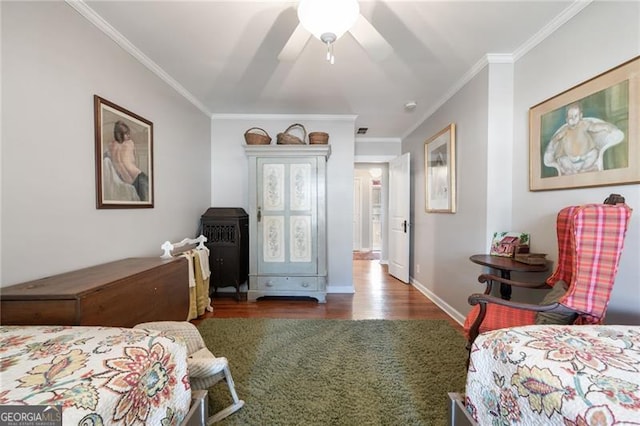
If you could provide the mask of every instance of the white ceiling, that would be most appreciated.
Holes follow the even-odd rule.
[[[356,127],[369,127],[366,138],[401,138],[412,130],[457,88],[486,63],[488,54],[506,54],[495,58],[513,60],[580,10],[586,3],[571,0],[437,1],[360,1],[361,13],[393,48],[385,59],[373,59],[349,32],[335,43],[336,64],[332,65],[325,61],[326,47],[312,36],[296,59],[282,62],[277,57],[298,24],[295,1],[165,1],[87,1],[74,6],[180,91],[207,114],[348,114],[357,116]],[[406,112],[403,105],[409,101],[418,102],[413,112]]]

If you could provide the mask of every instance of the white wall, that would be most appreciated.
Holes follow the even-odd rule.
[[[617,278],[608,310],[607,323],[640,323],[640,184],[535,192],[529,192],[528,111],[530,107],[569,88],[640,54],[640,2],[594,2],[532,49],[518,58],[511,71],[503,65],[486,67],[403,141],[403,152],[414,152],[413,175],[414,223],[412,239],[414,284],[460,321],[470,308],[467,302],[468,294],[483,290],[476,280],[482,269],[468,260],[470,254],[486,252],[488,244],[486,235],[498,229],[489,229],[500,225],[491,215],[499,216],[514,230],[529,231],[532,236],[532,251],[548,253],[548,258],[554,261],[557,257],[555,216],[563,206],[603,201],[609,193],[621,193],[635,210],[628,232]],[[450,122],[457,123],[458,213],[450,215],[424,213],[424,160],[422,142]],[[513,146],[495,150],[496,136],[503,143],[503,131],[495,126],[495,115],[510,116],[496,101],[512,108],[513,124]],[[505,190],[495,172],[495,157],[492,153],[501,153],[504,172],[510,185],[504,197],[511,202],[505,206],[496,189]],[[513,102],[508,87],[500,83],[500,79],[509,78],[513,74]],[[514,300],[531,293],[514,289]],[[548,274],[538,274],[526,279],[541,280]],[[525,300],[538,301],[541,297],[529,296]],[[417,263],[421,265],[421,273],[416,272]],[[604,23],[613,23],[602,30]]]
[[[308,133],[315,131],[324,131],[330,134],[331,154],[327,163],[327,170],[328,284],[328,292],[353,292],[352,266],[353,205],[354,145],[355,116],[275,115],[214,115],[212,120],[211,155],[212,207],[243,207],[248,213],[248,162],[243,149],[245,131],[252,127],[263,128],[272,138],[272,144],[276,143],[278,133],[282,132],[293,123],[301,123]]]
[[[2,169],[1,282],[3,286],[127,257],[161,255],[160,245],[166,240],[176,241],[196,234],[200,216],[210,204],[210,119],[152,73],[64,2],[1,2],[2,82]],[[154,140],[155,207],[151,209],[96,210],[95,193],[94,126],[93,100],[94,93],[153,122]]]
[[[512,174],[509,167],[513,161],[513,62],[510,57],[508,63],[493,63],[493,58],[489,56],[488,73],[488,135],[487,154],[486,158],[487,168],[486,228],[485,241],[488,248],[494,232],[515,230],[512,226]]]
[[[366,138],[362,137],[355,140],[355,162],[386,162],[402,154],[402,143],[401,139],[387,138]]]

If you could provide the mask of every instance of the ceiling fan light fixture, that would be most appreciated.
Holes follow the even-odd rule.
[[[327,52],[326,59],[328,61],[332,64],[334,64],[335,60],[335,58],[333,52],[333,43],[336,41],[337,37],[332,33],[323,33],[320,38],[321,41],[326,44],[327,48]]]
[[[306,29],[315,37],[327,45],[327,60],[334,63],[333,47],[333,43],[354,25],[359,15],[359,5],[357,0],[300,0],[297,11],[299,20],[302,26]]]

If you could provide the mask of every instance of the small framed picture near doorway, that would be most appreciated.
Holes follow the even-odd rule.
[[[431,213],[456,213],[456,193],[455,142],[455,125],[453,122],[425,142],[425,192],[426,212]]]
[[[95,137],[96,187],[97,209],[154,208],[153,165],[153,124],[140,116],[94,94]]]

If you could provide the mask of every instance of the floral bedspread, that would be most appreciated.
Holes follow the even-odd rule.
[[[472,348],[465,398],[466,408],[480,425],[607,425],[640,425],[640,326],[567,326],[538,325],[498,330],[478,336]]]
[[[189,409],[191,394],[187,373],[186,348],[183,342],[177,342],[166,336],[145,330],[105,327],[1,326],[0,331],[0,405],[62,405],[62,424],[95,425],[177,425],[183,420]]]

